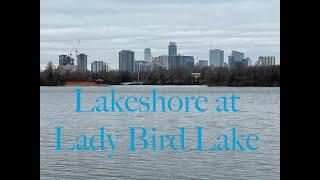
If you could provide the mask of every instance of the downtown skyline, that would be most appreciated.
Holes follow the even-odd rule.
[[[221,65],[222,67],[224,62],[225,63],[229,64],[228,60],[228,56],[231,55],[233,51],[242,52],[232,49],[229,53],[224,51],[223,49],[217,49],[213,48],[207,50],[207,57],[205,58],[199,58],[199,56],[195,56],[191,54],[181,54],[185,51],[179,50],[179,46],[177,49],[177,55],[185,55],[192,56],[194,59],[194,63],[196,63],[202,60],[206,60],[210,63],[210,52],[213,51],[217,50],[221,50],[226,55],[223,57],[223,61]],[[120,62],[119,61],[119,52],[124,50],[128,50],[134,52],[135,56],[134,60],[137,61],[144,61],[145,57],[145,52],[144,54],[145,49],[147,49],[151,50],[151,58],[159,57],[164,55],[164,56],[168,55],[168,49],[168,48],[163,51],[167,51],[161,54],[154,55],[152,48],[146,47],[148,48],[146,48],[142,50],[142,55],[141,55],[137,58],[137,51],[132,50],[127,48],[119,50],[117,53],[116,51],[117,57],[116,61]],[[108,67],[111,69],[119,70],[119,63],[115,63],[116,65],[112,64],[112,61],[107,58],[99,59],[91,59],[90,61],[90,55],[87,54],[79,50],[79,52],[77,53],[84,54],[89,57],[88,58],[87,64],[89,64],[93,63],[97,61],[102,61],[108,64]],[[59,56],[62,55],[69,55],[70,52],[72,53],[72,58],[77,59],[74,49],[65,53],[57,54],[55,59],[47,61],[52,61],[54,65],[58,66],[59,64]],[[267,54],[262,55],[258,55],[258,57],[254,59],[248,56],[246,52],[243,53],[246,53],[246,57],[248,57],[252,60],[252,64],[259,60],[259,57],[264,56],[274,56],[276,59],[275,64],[280,64],[280,59],[277,59],[277,57],[273,55]],[[40,67],[43,71],[47,65],[48,64],[41,64],[40,62]],[[88,65],[86,70],[90,70]],[[141,54],[140,49],[138,52],[140,52]],[[58,62],[55,60],[58,59]],[[205,56],[200,56],[203,57]]]
[[[118,52],[124,49],[128,49],[134,51],[137,60],[144,60],[144,48],[151,48],[153,57],[167,54],[167,45],[169,41],[178,42],[178,54],[194,56],[195,61],[204,59],[209,60],[209,49],[221,49],[225,51],[224,62],[228,61],[227,57],[233,49],[244,53],[254,61],[260,56],[276,56],[276,64],[280,64],[280,18],[279,1],[268,1],[264,0],[257,2],[253,0],[233,0],[229,2],[217,0],[204,0],[194,1],[188,0],[183,3],[176,1],[150,1],[138,0],[133,3],[127,0],[119,2],[114,0],[89,2],[85,1],[74,1],[70,0],[54,2],[45,0],[41,2],[40,43],[40,64],[45,65],[50,61],[58,65],[58,54],[68,54],[77,44],[80,39],[79,52],[88,54],[88,64],[94,61],[107,61],[112,69],[118,69]]]

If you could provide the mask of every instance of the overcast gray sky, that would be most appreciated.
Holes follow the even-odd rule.
[[[41,0],[40,33],[40,65],[46,64],[51,61],[58,65],[58,54],[68,54],[77,44],[80,39],[79,50],[88,55],[88,67],[91,62],[97,60],[107,61],[113,68],[118,68],[118,52],[123,49],[129,49],[136,52],[136,59],[143,59],[143,51],[146,47],[151,48],[152,56],[157,56],[167,54],[167,47],[170,41],[177,42],[178,54],[191,55],[196,59],[208,59],[210,46],[212,41],[212,48],[218,48],[225,51],[225,63],[232,50],[244,51],[246,57],[250,57],[254,63],[259,55],[269,55],[276,56],[276,63],[280,64],[280,0]]]

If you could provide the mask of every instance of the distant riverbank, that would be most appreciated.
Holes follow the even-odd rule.
[[[64,85],[61,86],[100,86],[100,84],[96,84],[95,82],[85,81],[67,81],[67,83],[66,81]]]
[[[218,87],[280,87],[280,84],[268,85],[257,85],[253,86],[247,85],[212,85],[194,84],[129,84],[126,83],[122,84],[96,84],[95,82],[91,82],[86,81],[82,82],[67,82],[63,84],[55,85],[39,85],[44,87],[49,86],[60,86],[65,87],[87,86],[96,86],[94,87],[101,86],[117,85],[124,86],[163,86],[199,86]]]
[[[121,84],[128,85],[203,85],[225,87],[280,87],[280,65],[272,66],[258,66],[246,67],[238,66],[234,69],[230,69],[222,67],[208,67],[200,69],[194,69],[194,70],[182,68],[178,68],[175,70],[168,70],[161,68],[155,69],[152,71],[136,73],[138,72],[123,72],[116,71],[94,72],[87,71],[83,72],[75,71],[64,71],[59,68],[57,68],[49,64],[45,70],[40,72],[40,86],[88,86],[121,85]]]

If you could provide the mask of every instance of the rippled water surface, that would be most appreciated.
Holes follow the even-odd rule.
[[[83,106],[88,107],[93,104],[96,97],[104,95],[110,95],[110,89],[114,88],[119,95],[128,96],[132,95],[139,96],[150,96],[152,88],[156,88],[159,94],[165,96],[201,96],[207,96],[213,103],[215,98],[226,95],[227,96],[235,94],[241,97],[238,106],[241,112],[233,113],[219,113],[211,109],[204,113],[195,112],[165,113],[158,112],[138,113],[116,112],[110,113],[75,113],[75,87],[40,87],[41,91],[40,138],[40,161],[41,165],[40,172],[41,179],[245,179],[279,179],[280,173],[280,88],[260,87],[217,87],[195,86],[109,86],[107,87],[83,87]],[[230,128],[235,127],[241,133],[257,133],[261,139],[259,150],[252,152],[210,152],[204,151],[200,152],[187,150],[183,152],[163,151],[157,151],[129,152],[130,141],[129,136],[129,127],[135,126],[144,127],[148,129],[156,128],[158,134],[163,133],[177,134],[182,126],[186,129],[186,144],[194,142],[196,137],[195,127],[200,126],[204,127],[204,141],[210,143],[214,137],[222,133],[230,133]],[[75,142],[75,137],[80,134],[94,135],[98,133],[98,128],[105,127],[106,133],[119,134],[119,146],[111,159],[106,156],[111,151],[101,152],[77,152],[63,151],[59,152],[55,151],[56,139],[55,126],[63,127],[63,144],[71,144]]]

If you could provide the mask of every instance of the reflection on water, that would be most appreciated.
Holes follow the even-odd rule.
[[[156,87],[160,95],[173,96],[201,95],[206,96],[211,100],[219,96],[235,94],[241,97],[239,104],[240,113],[218,113],[212,110],[202,113],[193,112],[189,113],[150,113],[77,113],[75,111],[74,87],[41,87],[40,148],[41,167],[40,172],[41,179],[280,179],[280,88],[258,87],[217,87],[195,86],[111,86],[109,87],[84,87],[84,102],[92,102],[92,99],[102,95],[108,95],[111,88],[115,88],[118,93],[125,96],[133,95],[138,96],[149,96],[152,88]],[[259,134],[261,141],[259,149],[253,152],[208,152],[186,151],[182,152],[158,151],[131,152],[127,149],[129,145],[128,128],[132,126],[139,126],[147,128],[154,127],[166,133],[177,133],[179,127],[184,127],[188,132],[186,140],[192,141],[196,138],[194,129],[197,125],[205,128],[204,140],[210,141],[212,136],[227,132],[233,127],[244,133],[255,133]],[[75,136],[82,134],[96,134],[99,127],[105,127],[107,133],[123,135],[119,140],[119,147],[112,159],[108,159],[105,152],[59,152],[55,151],[56,136],[54,127],[63,126],[65,130],[63,136],[65,142],[73,144]]]

